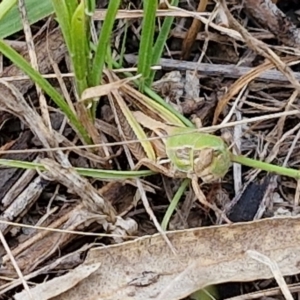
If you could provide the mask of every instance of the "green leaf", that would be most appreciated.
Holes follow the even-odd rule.
[[[89,16],[93,16],[92,15],[94,12],[96,8],[96,5],[95,0],[86,0],[86,12]]]
[[[70,19],[71,19],[71,18],[75,12],[78,5],[78,1],[76,0],[64,0],[66,1],[62,1],[60,2],[65,2],[64,5],[66,5],[69,15]]]
[[[138,178],[155,174],[154,172],[146,170],[138,171],[125,171],[103,170],[99,169],[79,168],[74,168],[79,174],[83,176],[96,178],[101,179],[105,181],[112,180],[117,180],[115,179],[124,180],[134,178]],[[26,169],[37,169],[41,171],[45,171],[46,170],[42,163],[30,162],[14,160],[0,159],[0,165],[17,168]]]
[[[72,59],[72,43],[70,34],[71,32],[71,20],[72,16],[71,11],[74,4],[71,3],[75,1],[76,0],[68,0],[64,1],[58,0],[52,0],[52,4],[54,8],[56,16],[60,26],[68,51]]]
[[[143,96],[138,99],[138,97],[136,100],[141,102],[144,105],[152,107],[154,111],[158,111],[160,116],[161,116],[167,121],[174,125],[180,126],[184,125],[191,128],[195,128],[194,124],[187,118],[180,113],[169,104],[167,103],[157,94],[150,88],[146,86],[145,85],[144,90],[144,92],[152,99],[150,99],[145,96],[144,98]],[[113,63],[114,68],[122,68],[122,66],[115,61]],[[132,73],[128,72],[124,72],[125,77],[133,77]],[[137,87],[139,84],[138,80],[133,80],[133,82]]]
[[[102,27],[100,36],[95,55],[93,60],[91,74],[89,77],[89,85],[90,87],[99,85],[101,82],[105,59],[107,52],[107,48],[109,44],[111,38],[113,26],[118,9],[120,5],[121,0],[116,0],[112,1],[109,1],[109,5],[108,7],[106,16]]]
[[[172,215],[176,208],[180,199],[181,198],[190,182],[190,179],[187,178],[183,180],[179,188],[173,198],[164,216],[161,226],[164,231],[166,231],[170,220]]]
[[[154,46],[153,48],[153,52],[151,64],[153,65],[157,65],[162,56],[163,51],[166,44],[167,39],[169,35],[171,27],[173,23],[174,19],[174,17],[165,17],[163,23],[163,24],[160,30]],[[156,71],[155,70],[151,70],[150,76],[148,82],[148,86],[151,86],[152,82],[153,82]],[[179,0],[175,0],[170,4],[173,6],[178,6]]]
[[[162,102],[155,101],[152,99],[142,94],[137,95],[133,94],[135,95],[132,95],[134,101],[137,106],[139,107],[139,103],[140,103],[142,107],[146,107],[150,110],[152,111],[165,121],[167,123],[181,127],[185,124],[171,109],[172,107],[161,99],[158,95],[157,97],[162,100],[160,101]],[[177,112],[179,116],[181,116],[184,118],[181,114]],[[145,87],[145,91],[150,89],[146,88]]]
[[[44,0],[40,1],[34,0],[25,0],[25,4],[28,15],[29,22],[32,24],[52,14],[54,10],[52,4],[51,0]],[[23,26],[20,18],[18,8],[16,4],[4,17],[5,18],[0,19],[0,40],[7,37],[23,29]],[[2,13],[2,9],[0,6],[0,10]],[[63,2],[65,1],[60,1]]]
[[[269,172],[271,172],[284,176],[291,177],[295,179],[300,179],[300,171],[295,169],[289,168],[284,167],[275,165],[257,160],[252,159],[241,155],[235,155],[231,154],[231,158],[232,162],[235,162],[240,164],[243,165],[262,170]]]
[[[145,87],[144,92],[154,100],[152,101],[157,103],[157,105],[153,104],[150,104],[154,107],[158,105],[164,107],[166,111],[164,116],[167,120],[171,120],[168,118],[177,119],[176,123],[172,122],[171,123],[175,125],[175,124],[179,124],[177,122],[183,123],[186,126],[191,128],[195,128],[194,124],[187,118],[180,113],[174,108],[169,104],[167,103],[158,95],[151,89],[147,87]]]
[[[77,92],[80,98],[82,93],[87,87],[88,62],[89,48],[89,42],[87,38],[90,29],[86,27],[88,23],[86,19],[85,8],[84,1],[81,1],[72,17],[71,24],[71,28],[70,33],[72,45],[72,57],[71,55],[77,88]]]
[[[143,89],[144,85],[149,78],[152,59],[152,50],[154,38],[155,24],[156,13],[157,7],[157,1],[155,0],[154,1],[148,0],[144,0],[144,10],[143,8],[144,16],[142,26],[141,39],[138,57],[138,73],[142,75],[140,89]]]
[[[73,126],[83,139],[86,143],[91,143],[90,138],[85,129],[79,121],[77,117],[73,112],[60,94],[46,79],[42,77],[40,73],[33,69],[29,63],[18,53],[11,47],[4,42],[0,40],[0,52],[9,59],[26,74],[44,90],[52,99],[59,107],[69,120]]]
[[[3,0],[0,4],[0,20],[14,7],[17,2],[17,0]]]

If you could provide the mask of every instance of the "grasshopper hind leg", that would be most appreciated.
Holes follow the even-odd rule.
[[[135,170],[139,170],[142,166],[146,167],[155,172],[160,173],[168,177],[169,177],[173,178],[175,175],[173,171],[173,170],[170,169],[165,167],[162,165],[153,161],[153,160],[146,158],[142,158],[144,159],[140,159],[138,163],[136,165],[134,169]]]
[[[217,217],[223,220],[227,223],[230,224],[232,223],[221,209],[220,209],[214,204],[209,203],[206,198],[205,196],[199,187],[198,183],[198,179],[197,176],[192,176],[191,180],[193,189],[200,203],[206,207],[208,207],[214,211]]]
[[[186,173],[179,171],[170,164],[170,160],[168,159],[162,159],[156,162],[148,158],[143,158],[139,160],[139,161],[135,166],[134,170],[139,170],[142,166],[146,167],[154,172],[156,172],[166,176],[170,178],[187,178]],[[164,164],[168,164],[165,167]]]

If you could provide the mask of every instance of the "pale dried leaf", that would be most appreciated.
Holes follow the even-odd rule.
[[[38,285],[30,290],[33,299],[46,300],[50,299],[61,294],[66,291],[75,286],[82,280],[86,278],[93,273],[101,266],[100,262],[95,264],[81,266],[70,272],[60,277],[55,278],[52,280]],[[14,296],[15,300],[32,300],[32,298],[28,295],[26,291],[22,291]],[[73,299],[76,300],[76,298]]]
[[[145,237],[118,245],[93,249],[88,254],[85,264],[90,265],[101,262],[101,267],[87,278],[70,290],[61,295],[54,298],[55,300],[94,299],[110,300],[127,299],[135,300],[154,299],[181,299],[208,285],[234,281],[240,282],[271,278],[273,276],[268,266],[255,260],[248,255],[247,251],[254,250],[266,256],[277,264],[280,271],[283,276],[296,274],[300,272],[299,258],[300,254],[300,217],[296,218],[277,218],[237,224],[185,230],[174,232],[169,232],[167,235],[177,252],[177,257],[172,252],[160,234]]]
[[[132,77],[104,84],[97,86],[88,88],[82,93],[81,100],[79,101],[84,101],[90,99],[96,98],[107,95],[114,90],[115,90],[119,88],[123,85],[127,83],[140,77],[142,75],[138,75],[133,77]]]

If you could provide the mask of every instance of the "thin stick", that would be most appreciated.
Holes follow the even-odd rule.
[[[21,280],[25,290],[26,290],[30,299],[34,300],[34,299],[31,293],[28,285],[13,255],[12,254],[10,249],[8,245],[2,232],[1,230],[0,232],[0,239],[12,263],[18,275]]]

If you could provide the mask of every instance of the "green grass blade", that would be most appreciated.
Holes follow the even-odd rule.
[[[142,74],[142,78],[140,82],[140,89],[143,89],[145,83],[147,86],[151,69],[152,55],[153,44],[154,38],[155,24],[157,5],[157,1],[145,0],[143,1],[144,5],[143,9],[144,15],[142,26],[141,38],[138,57],[138,74]]]
[[[106,180],[122,180],[138,178],[148,176],[154,175],[155,173],[154,172],[149,170],[131,171],[124,171],[108,170],[80,168],[75,168],[75,169],[79,174],[83,176],[101,179],[105,181]]]
[[[29,22],[32,24],[48,16],[54,12],[51,0],[44,0],[40,1],[34,0],[25,0],[25,4],[28,15]],[[20,17],[17,5],[15,5],[4,17],[3,19],[0,19],[0,40],[7,37],[23,29],[23,26]],[[2,12],[1,8],[0,12]],[[62,2],[64,1],[59,0]]]
[[[72,17],[71,24],[71,28],[70,33],[72,45],[72,62],[74,71],[77,90],[77,92],[80,98],[82,93],[87,87],[87,79],[88,69],[89,61],[88,63],[89,47],[89,41],[87,38],[90,29],[86,26],[89,24],[85,13],[85,5],[83,0],[78,6]]]
[[[96,1],[94,0],[86,0],[86,12],[89,16],[93,16],[92,15],[94,12],[96,8]]]
[[[71,10],[74,5],[75,4],[71,4],[76,0],[68,0],[64,1],[58,0],[52,0],[52,4],[54,8],[56,16],[60,26],[67,48],[71,58],[72,58],[72,42],[70,34],[71,32],[71,22],[72,14],[70,10]]]
[[[91,143],[90,137],[88,135],[85,129],[77,118],[77,117],[70,108],[64,99],[48,81],[42,77],[40,73],[33,69],[29,63],[19,54],[12,48],[4,42],[0,40],[0,52],[9,59],[26,74],[44,90],[59,107],[69,120],[73,126],[84,140],[87,143]]]
[[[146,170],[136,171],[125,171],[103,170],[99,169],[79,168],[74,168],[79,174],[83,176],[96,178],[104,180],[121,180],[137,178],[148,176],[155,174],[154,172]],[[37,169],[41,171],[45,171],[46,170],[42,163],[30,162],[14,160],[0,159],[0,164],[7,167],[11,167],[25,169]]]
[[[10,10],[14,7],[17,2],[17,0],[3,0],[0,4],[0,21],[6,14],[7,16],[7,12],[8,14]]]
[[[129,26],[129,22],[127,21],[125,21],[125,25],[124,32],[123,36],[122,41],[119,57],[118,63],[119,65],[123,65],[125,52],[126,50],[126,45],[128,30]]]
[[[233,155],[232,153],[231,158],[232,162],[234,162],[250,167],[266,171],[275,173],[279,175],[295,178],[293,179],[300,179],[300,171],[295,169],[283,167],[260,161],[249,158],[239,155]]]
[[[174,20],[174,17],[165,17],[163,23],[163,24],[157,38],[153,49],[152,60],[151,64],[154,65],[158,64],[161,58],[168,37]],[[153,82],[156,71],[152,70],[151,70],[148,82],[148,86],[151,86],[152,82]],[[175,0],[170,4],[173,6],[178,6],[179,0]]]
[[[90,87],[100,85],[101,81],[104,64],[108,46],[111,38],[113,26],[118,9],[120,5],[121,0],[116,0],[112,1],[109,1],[109,3],[106,16],[104,21],[96,51],[93,61],[88,83]]]
[[[145,87],[144,91],[152,100],[153,98],[153,107],[163,107],[164,109],[160,111],[163,113],[165,118],[176,120],[176,125],[178,121],[188,127],[193,128],[195,127],[193,123],[188,119],[186,118],[174,108],[163,100],[162,98],[149,88]],[[161,105],[159,106],[156,105]]]
[[[170,110],[168,106],[167,107],[155,101],[154,102],[152,98],[147,97],[143,95],[138,98],[135,100],[141,102],[142,105],[147,107],[150,110],[154,112],[166,122],[180,127],[185,125],[174,113],[174,112]],[[162,99],[160,100],[165,103]]]
[[[183,180],[179,188],[173,198],[164,216],[161,226],[164,231],[166,231],[171,217],[173,213],[177,206],[180,199],[181,198],[190,182],[190,178],[189,180],[188,178]]]
[[[63,1],[61,2],[65,2],[66,7],[69,15],[69,20],[71,20],[71,18],[75,12],[78,5],[78,1],[74,0],[66,0],[68,1]]]

